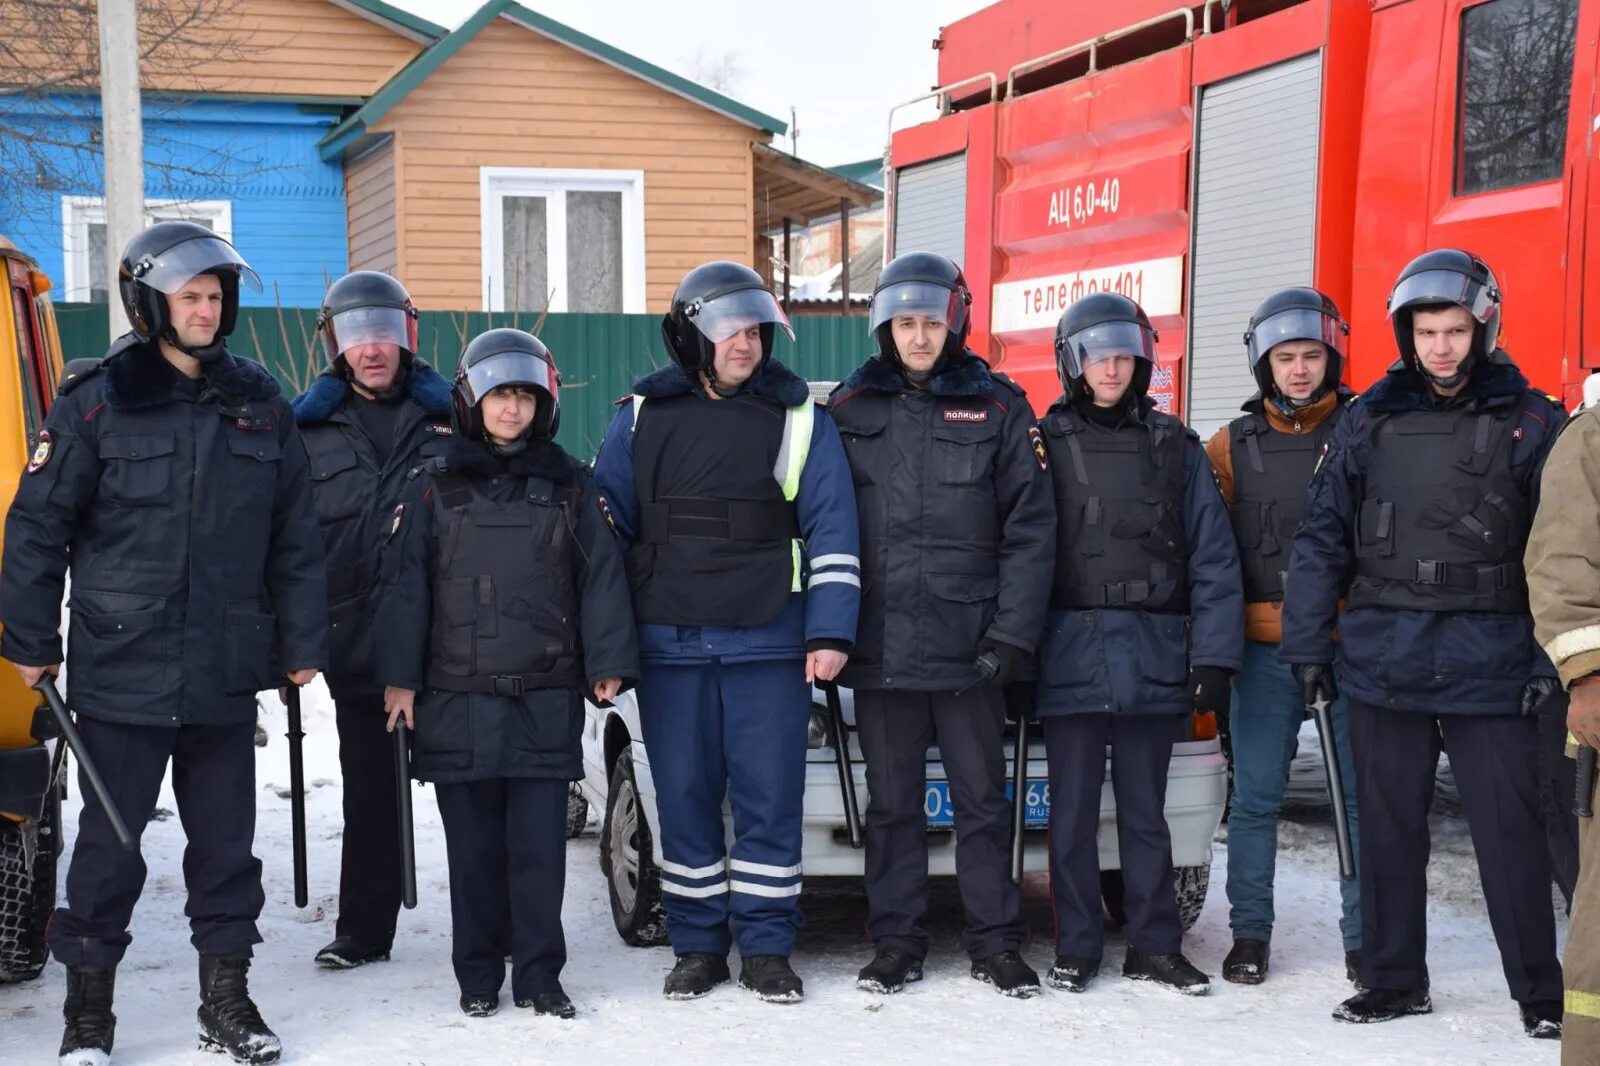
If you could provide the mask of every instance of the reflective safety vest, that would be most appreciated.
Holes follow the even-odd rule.
[[[715,401],[694,393],[651,400],[645,419],[645,396],[632,396],[635,483],[640,503],[640,529],[626,556],[638,621],[659,624],[747,627],[767,624],[781,612],[792,593],[801,591],[801,539],[795,503],[812,436],[815,405],[810,401],[785,409],[747,394]]]

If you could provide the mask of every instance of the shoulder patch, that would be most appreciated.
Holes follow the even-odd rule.
[[[402,523],[405,509],[405,504],[401,503],[396,505],[393,512],[391,526],[384,543],[391,541],[398,531]]]
[[[1033,425],[1028,428],[1028,434],[1033,452],[1038,466],[1041,471],[1048,470],[1047,451],[1038,425]]]
[[[50,459],[53,452],[53,441],[48,430],[40,430],[39,440],[26,467],[26,473],[31,474],[36,473],[46,465]]]
[[[597,493],[596,497],[598,509],[609,527],[614,531],[616,527],[614,519],[608,504],[604,496]]]

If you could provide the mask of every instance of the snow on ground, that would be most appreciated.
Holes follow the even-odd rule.
[[[1013,1063],[1112,1060],[1122,1064],[1235,1063],[1530,1063],[1555,1065],[1558,1046],[1524,1038],[1500,971],[1463,822],[1436,817],[1429,917],[1435,1014],[1366,1028],[1333,1022],[1328,1011],[1351,992],[1343,977],[1332,830],[1320,820],[1283,823],[1272,976],[1256,989],[1230,985],[1215,978],[1230,941],[1226,918],[1224,842],[1215,851],[1211,896],[1185,950],[1214,980],[1210,997],[1191,999],[1119,977],[1124,943],[1111,935],[1101,978],[1082,996],[1048,990],[1034,1001],[1009,1001],[970,979],[958,945],[961,906],[952,881],[936,881],[931,911],[934,944],[925,981],[892,998],[871,997],[853,989],[853,975],[870,954],[862,933],[865,910],[859,884],[818,881],[803,898],[808,918],[794,962],[808,986],[801,1006],[771,1006],[727,985],[698,1003],[668,1003],[659,993],[670,950],[627,948],[613,932],[593,827],[570,845],[565,918],[570,956],[563,983],[581,1011],[574,1022],[541,1018],[511,1005],[508,985],[500,1014],[482,1021],[461,1016],[450,966],[448,887],[442,832],[430,791],[416,791],[419,907],[402,913],[393,961],[350,972],[321,972],[311,957],[334,934],[341,820],[339,773],[331,703],[319,683],[305,698],[311,907],[292,907],[289,802],[277,794],[288,782],[283,710],[270,696],[264,722],[273,740],[258,753],[258,853],[264,861],[268,900],[251,978],[255,998],[285,1044],[284,1062],[309,1063],[791,1063],[1003,1061]],[[152,823],[143,842],[150,875],[133,924],[133,943],[118,976],[117,1064],[215,1064],[218,1057],[195,1050],[196,967],[183,914],[182,829],[176,816]],[[58,1043],[65,971],[53,962],[37,983],[0,987],[0,1064],[52,1063]],[[1033,934],[1023,952],[1041,972],[1052,959],[1048,886],[1030,875],[1025,906]],[[68,842],[76,830],[76,788],[67,818]],[[169,786],[159,804],[175,811]]]

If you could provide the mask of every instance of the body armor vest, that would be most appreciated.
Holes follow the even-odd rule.
[[[1309,483],[1322,450],[1344,410],[1340,406],[1310,434],[1295,434],[1274,430],[1265,416],[1252,413],[1236,420],[1229,426],[1234,489],[1231,518],[1240,554],[1246,602],[1282,601],[1293,536],[1301,515]]]
[[[1458,409],[1377,414],[1369,439],[1370,459],[1359,509],[1356,576],[1347,599],[1348,606],[1419,610],[1518,613],[1528,610],[1522,556],[1530,521],[1529,502],[1512,471],[1510,457],[1515,410],[1477,412]]]
[[[517,696],[526,689],[564,686],[582,682],[577,631],[577,599],[573,578],[570,500],[559,498],[550,479],[525,478],[523,490],[508,502],[496,502],[484,493],[481,480],[447,472],[436,475],[431,499],[437,548],[434,568],[431,652],[427,673],[427,686],[452,691]]]
[[[1051,609],[1133,608],[1152,611],[1186,612],[1188,608],[1187,550],[1183,512],[1185,481],[1182,427],[1169,417],[1152,411],[1143,424],[1128,422],[1113,430],[1090,424],[1075,412],[1068,410],[1048,413],[1043,424],[1055,494],[1059,528]]]
[[[634,470],[640,509],[639,532],[625,556],[638,622],[692,626],[756,627],[774,620],[798,588],[798,522],[793,496],[810,438],[810,419],[806,416],[803,441],[797,439],[799,418],[776,404],[746,394],[719,400],[689,394],[635,402]],[[794,474],[780,483],[779,468]]]

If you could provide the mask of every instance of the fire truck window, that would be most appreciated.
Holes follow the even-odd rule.
[[[13,322],[16,328],[17,354],[20,365],[21,400],[25,417],[29,445],[35,444],[43,421],[43,402],[38,381],[35,342],[31,324],[31,308],[28,293],[20,287],[11,286]]]
[[[1459,109],[1455,190],[1458,196],[1558,179],[1562,171],[1570,99],[1578,0],[1493,0],[1467,9],[1462,16]]]

